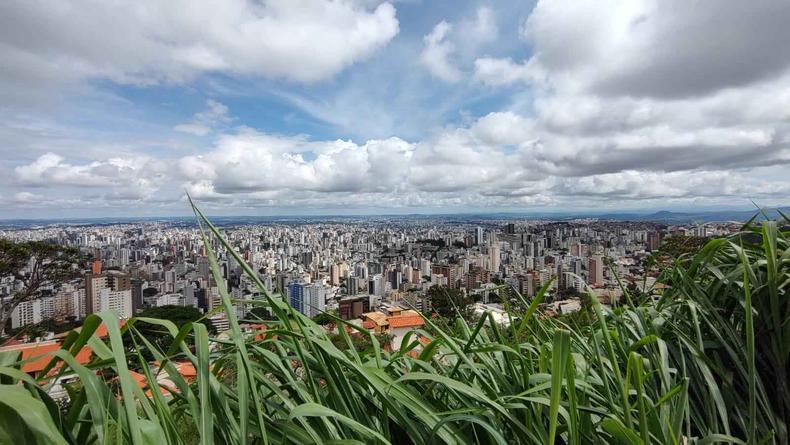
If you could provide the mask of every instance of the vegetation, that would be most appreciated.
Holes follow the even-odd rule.
[[[137,318],[142,319],[148,318],[160,320],[166,320],[171,322],[179,329],[188,324],[195,322],[199,322],[205,325],[210,334],[216,334],[216,329],[199,309],[189,306],[165,305],[167,306],[154,307],[146,308],[139,313]],[[147,336],[149,340],[159,339],[172,340],[167,331],[156,325],[145,323],[141,323],[138,327],[139,332]]]
[[[324,326],[337,323],[336,320],[338,316],[336,310],[331,312],[323,312],[313,317],[312,319],[316,324]]]
[[[427,295],[431,303],[432,308],[440,317],[450,319],[455,318],[459,313],[467,319],[470,311],[470,307],[474,302],[473,298],[465,294],[459,289],[446,286],[433,286],[428,290]]]
[[[418,239],[415,243],[422,244],[426,244],[437,247],[441,248],[446,246],[446,242],[442,239]]]
[[[32,241],[21,243],[15,243],[5,239],[0,239],[0,277],[12,276],[22,285],[21,289],[17,290],[8,298],[4,299],[0,305],[0,336],[2,336],[13,311],[19,304],[46,296],[56,292],[63,283],[79,275],[81,270],[77,265],[83,262],[81,257],[76,249],[50,243],[38,241]]]
[[[253,443],[257,444],[358,443],[497,443],[571,444],[788,443],[786,422],[790,397],[787,381],[790,330],[787,288],[790,277],[788,234],[769,221],[758,227],[746,226],[744,233],[710,242],[688,262],[677,262],[659,277],[667,289],[637,305],[606,309],[590,294],[583,318],[546,318],[537,312],[545,287],[507,328],[495,325],[489,315],[472,324],[457,316],[452,332],[441,329],[428,317],[424,329],[405,338],[400,349],[389,351],[368,331],[348,326],[370,339],[371,348],[339,347],[319,324],[291,309],[279,296],[268,294],[259,279],[240,257],[236,260],[257,286],[277,317],[261,340],[246,336],[238,325],[229,295],[219,287],[232,332],[228,340],[215,339],[201,323],[187,323],[179,330],[173,322],[148,320],[169,331],[174,340],[166,349],[149,345],[177,388],[168,398],[155,391],[148,397],[129,376],[127,362],[146,377],[147,385],[157,386],[149,364],[139,354],[123,348],[122,331],[134,342],[147,342],[139,332],[140,320],[131,319],[121,329],[110,312],[89,316],[80,333],[71,333],[52,365],[63,365],[56,374],[75,373],[79,381],[68,387],[71,402],[60,410],[47,395],[49,368],[34,379],[18,371],[16,357],[0,356],[0,443]],[[198,373],[194,383],[179,377],[168,357],[191,361]],[[226,254],[238,256],[197,209],[206,230],[204,242],[213,236]],[[92,364],[82,367],[71,357],[87,343],[97,356]],[[93,335],[102,321],[108,325],[109,337],[103,341]],[[222,282],[216,257],[208,252],[216,282]],[[98,370],[118,376],[118,385],[99,378]],[[345,345],[354,345],[346,329],[338,329]],[[188,336],[195,345],[194,353],[185,345]]]
[[[359,333],[355,333],[351,335],[333,334],[329,334],[329,338],[333,345],[342,351],[346,351],[350,348],[354,349],[359,353],[372,353],[376,347],[373,342],[374,337],[378,345],[389,345],[392,339],[391,335],[384,333],[371,336]]]
[[[38,323],[21,327],[7,331],[11,337],[18,337],[22,335],[26,335],[30,338],[39,338],[44,336],[48,333],[57,334],[73,330],[81,325],[81,321],[73,317],[64,320],[60,320],[53,318],[45,319]]]
[[[259,322],[269,320],[277,320],[277,317],[271,314],[269,308],[261,306],[254,307],[246,314],[245,319],[248,321]]]

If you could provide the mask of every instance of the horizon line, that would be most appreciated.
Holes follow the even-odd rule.
[[[353,214],[306,214],[238,215],[205,215],[209,218],[323,218],[385,217],[432,216],[438,217],[502,215],[525,216],[538,217],[542,216],[591,217],[613,215],[638,215],[642,216],[662,213],[685,214],[700,214],[724,212],[753,212],[757,215],[760,211],[781,210],[790,210],[790,205],[753,208],[737,208],[698,210],[634,209],[614,209],[606,211],[598,211],[594,210],[580,211],[496,211],[429,213],[387,213]],[[194,215],[145,215],[143,216],[98,216],[76,217],[53,217],[11,218],[0,217],[0,221],[71,221],[94,220],[116,220],[129,219],[133,220],[152,219],[194,218]]]

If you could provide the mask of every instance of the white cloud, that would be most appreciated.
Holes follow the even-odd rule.
[[[430,33],[423,37],[424,46],[420,56],[420,61],[433,76],[450,83],[455,83],[461,80],[463,73],[459,66],[464,65],[474,59],[481,48],[495,41],[498,35],[499,31],[494,11],[488,7],[478,7],[475,12],[475,16],[462,19],[456,26],[444,20],[436,24]]]
[[[420,61],[427,69],[434,76],[448,82],[455,82],[459,81],[461,77],[461,73],[459,69],[455,67],[449,59],[453,54],[455,50],[455,45],[450,41],[446,39],[448,32],[452,29],[452,25],[444,21],[440,21],[429,34],[424,37],[424,41],[425,45],[420,56]]]
[[[790,51],[777,43],[790,35],[777,17],[787,16],[783,3],[727,3],[719,9],[669,2],[634,1],[616,8],[598,2],[540,1],[523,27],[526,45],[518,51],[496,39],[506,37],[504,11],[478,7],[472,16],[439,22],[421,42],[397,43],[397,60],[348,77],[333,101],[314,89],[277,91],[278,97],[348,134],[361,125],[376,129],[374,138],[321,140],[306,135],[290,136],[242,126],[231,130],[229,110],[216,99],[174,130],[202,136],[211,134],[213,143],[186,156],[117,154],[107,158],[104,147],[87,144],[76,160],[63,149],[33,152],[23,165],[0,167],[6,203],[33,202],[41,188],[57,186],[58,193],[120,205],[133,201],[174,205],[184,190],[218,208],[294,207],[339,208],[581,206],[595,207],[679,204],[745,204],[750,197],[762,202],[781,202],[790,190],[786,172],[790,159]],[[51,29],[23,43],[10,20],[0,17],[0,38],[16,66],[4,71],[21,77],[28,62],[42,82],[52,81],[44,68],[50,63],[62,65],[67,83],[101,75],[120,82],[181,81],[198,73],[216,71],[290,78],[303,81],[324,79],[385,44],[398,29],[391,5],[372,2],[322,2],[316,13],[318,2],[281,0],[254,4],[237,1],[218,11],[216,22],[199,5],[180,16],[158,3],[150,18],[129,5],[129,29],[118,23],[117,34],[130,33],[129,42],[83,42],[80,37],[54,44]],[[453,85],[421,84],[426,76],[419,71],[398,82],[377,77],[421,51],[419,60],[434,76]],[[59,142],[44,135],[55,130],[26,124],[23,133],[35,136],[38,148]],[[354,86],[364,81],[399,93],[393,102]],[[81,27],[103,29],[109,24],[93,23],[63,5],[52,17],[81,17]],[[60,59],[51,62],[39,56],[50,44]],[[418,131],[407,132],[409,118],[425,121]],[[24,23],[19,14],[35,5],[15,6],[11,16]],[[435,99],[444,94],[464,96],[463,101]],[[112,45],[127,49],[127,53],[106,55]],[[62,146],[78,147],[76,136]],[[463,124],[446,123],[460,114]],[[463,81],[474,67],[474,82]],[[90,13],[102,17],[104,6]]]
[[[39,202],[45,198],[40,195],[29,192],[19,192],[14,195],[13,201],[17,204],[31,204]]]
[[[230,122],[232,120],[228,114],[228,107],[212,99],[208,99],[206,102],[207,109],[194,115],[192,122],[178,125],[174,127],[175,130],[200,136],[204,136],[213,130],[218,125]]]
[[[367,191],[372,192],[389,192],[399,187],[408,172],[408,165],[413,149],[411,144],[396,138],[384,140],[372,140],[362,145],[343,140],[311,142],[302,138],[282,137],[265,134],[246,128],[238,133],[221,136],[214,150],[202,156],[186,156],[179,161],[179,170],[196,192],[212,195],[286,190],[296,191],[345,192]]]
[[[106,186],[111,185],[112,181],[106,173],[101,171],[94,172],[94,168],[101,170],[106,167],[113,168],[111,164],[103,164],[96,162],[84,165],[73,165],[65,163],[62,156],[52,153],[46,153],[30,164],[19,166],[15,168],[17,178],[21,184],[35,186],[47,186],[60,184],[82,186]]]
[[[475,66],[474,79],[485,84],[496,86],[522,82],[526,83],[539,81],[540,74],[535,67],[532,67],[527,63],[516,64],[511,58],[502,58],[482,57],[475,60]]]
[[[75,80],[90,78],[104,78],[121,83],[146,84],[157,82],[182,82],[204,72],[222,72],[231,74],[275,77],[304,82],[314,82],[329,78],[350,65],[369,56],[389,42],[400,31],[395,9],[389,2],[370,7],[345,1],[311,0],[267,0],[259,2],[246,0],[196,0],[114,2],[110,3],[75,0],[70,2],[15,2],[4,4],[0,16],[0,58],[13,61],[13,69],[2,71],[0,80],[10,84],[51,83],[60,78]]]
[[[790,10],[790,3],[778,1],[756,3],[733,0],[718,1],[714,7],[706,3],[675,0],[656,2],[648,0],[630,1],[625,4],[615,1],[561,1],[539,1],[525,26],[525,35],[534,46],[533,62],[552,72],[552,83],[565,89],[594,91],[601,94],[659,97],[684,97],[708,94],[724,88],[741,87],[772,78],[784,72],[790,64],[790,48],[785,44],[790,38],[790,29],[786,25]]]
[[[157,189],[157,185],[165,179],[163,174],[167,169],[167,163],[162,160],[152,162],[148,157],[115,157],[100,161],[91,161],[87,163],[78,164],[70,163],[62,156],[52,153],[46,153],[29,164],[17,166],[14,170],[15,178],[14,183],[22,186],[35,187],[50,187],[63,186],[89,188],[111,188],[115,196],[148,196]]]
[[[494,10],[488,7],[483,6],[476,10],[474,18],[462,20],[459,24],[457,38],[461,44],[467,51],[471,51],[475,50],[481,46],[496,40],[499,33],[499,29]]]

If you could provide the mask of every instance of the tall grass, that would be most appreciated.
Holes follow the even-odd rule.
[[[119,327],[111,313],[90,315],[80,333],[71,333],[50,365],[59,375],[76,374],[77,380],[68,387],[70,403],[58,407],[46,393],[53,381],[45,372],[33,379],[20,371],[17,357],[0,356],[0,443],[81,444],[106,443],[257,443],[399,443],[495,443],[574,444],[787,443],[786,418],[788,410],[787,366],[790,332],[787,290],[790,274],[787,234],[769,222],[731,237],[712,241],[697,255],[668,269],[661,278],[669,289],[638,306],[609,309],[590,297],[590,321],[582,325],[542,316],[537,309],[545,289],[505,328],[496,324],[488,313],[472,324],[459,317],[451,329],[442,329],[427,317],[424,328],[405,337],[399,350],[386,351],[373,334],[348,326],[360,335],[369,335],[373,348],[366,352],[336,347],[322,327],[290,308],[280,296],[268,293],[259,278],[196,207],[209,251],[209,258],[216,281],[222,283],[216,254],[234,256],[265,299],[257,303],[271,308],[276,317],[262,333],[243,333],[224,285],[220,285],[222,305],[230,321],[231,335],[211,337],[201,323],[188,324],[179,330],[168,321],[136,318]],[[173,391],[145,393],[129,376],[130,367],[143,375],[149,388],[157,388],[156,375],[140,350],[150,350],[174,383]],[[137,331],[141,323],[152,323],[169,332],[174,340],[167,350],[160,349]],[[197,380],[190,383],[175,370],[175,360],[189,360],[197,370]],[[85,344],[92,347],[97,357],[85,367],[72,358]],[[94,333],[102,322],[110,329],[108,339],[99,339]]]

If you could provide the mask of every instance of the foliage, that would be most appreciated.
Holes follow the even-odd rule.
[[[647,258],[648,266],[656,263],[661,264],[661,263],[688,260],[699,252],[711,239],[707,237],[690,236],[678,234],[674,234],[664,239],[657,252]]]
[[[45,319],[38,323],[21,327],[8,331],[11,336],[18,336],[24,334],[31,338],[41,337],[50,332],[57,334],[70,331],[82,325],[82,321],[72,318],[65,320],[59,320],[52,318],[49,319]]]
[[[438,313],[443,318],[453,319],[459,315],[464,316],[468,316],[470,312],[470,306],[474,303],[474,299],[458,289],[446,286],[433,286],[426,292],[429,298],[434,312]]]
[[[120,329],[113,314],[90,315],[79,333],[71,333],[56,361],[62,364],[61,373],[74,372],[81,384],[70,386],[70,403],[61,414],[47,394],[48,369],[34,379],[19,372],[15,358],[0,354],[0,374],[12,382],[1,386],[27,395],[2,402],[17,412],[35,405],[38,418],[15,417],[16,428],[56,430],[41,436],[41,443],[188,443],[183,431],[196,431],[201,443],[301,444],[306,443],[385,443],[448,444],[477,443],[573,444],[788,443],[786,430],[788,323],[787,283],[790,278],[788,235],[771,223],[746,230],[760,234],[760,243],[745,243],[740,235],[709,242],[692,260],[668,269],[660,279],[670,285],[664,293],[633,307],[605,308],[590,294],[583,321],[544,317],[538,310],[547,285],[529,302],[520,303],[526,309],[507,327],[498,326],[488,314],[471,324],[459,316],[452,331],[442,330],[428,317],[419,342],[416,335],[406,335],[400,349],[387,351],[373,334],[350,325],[345,326],[370,340],[370,347],[358,351],[346,330],[340,328],[341,348],[321,326],[289,307],[279,296],[270,294],[244,261],[237,261],[258,287],[277,317],[264,337],[256,339],[241,332],[225,288],[219,287],[231,330],[229,337],[216,339],[201,323],[186,323],[180,330],[170,321],[158,322],[175,340],[166,348],[150,347],[178,390],[168,398],[155,391],[147,397],[129,375],[127,362],[144,375],[148,386],[157,386],[147,360],[123,347],[122,330],[134,342],[145,342],[138,329],[140,320],[132,318]],[[196,210],[207,231],[204,242],[212,236],[223,254],[238,255],[209,222]],[[195,382],[186,381],[166,358],[191,361],[199,374]],[[89,367],[78,365],[71,356],[89,341],[97,356]],[[215,252],[208,250],[214,278],[222,283]],[[93,335],[101,322],[106,324],[110,335],[103,341]],[[111,382],[101,379],[102,372],[118,376]],[[187,339],[196,346],[193,353],[186,345]]]
[[[415,243],[422,244],[426,244],[437,247],[441,248],[446,246],[446,242],[442,239],[418,239]]]
[[[341,351],[345,351],[352,347],[359,353],[368,353],[373,352],[374,347],[373,343],[375,339],[380,348],[390,344],[392,337],[388,334],[384,333],[371,336],[364,334],[356,333],[352,335],[339,333],[337,334],[329,334],[329,338],[333,345]]]
[[[246,314],[245,319],[251,321],[256,321],[277,320],[276,316],[272,314],[269,308],[261,306],[254,307]]]
[[[0,239],[0,278],[12,276],[21,284],[21,289],[14,292],[0,304],[0,335],[2,335],[14,309],[23,302],[34,300],[56,292],[61,285],[81,274],[80,264],[85,260],[76,249],[46,242],[36,241],[17,243],[4,239]]]
[[[333,311],[329,312],[324,312],[320,313],[312,318],[313,322],[319,325],[325,326],[331,324],[336,324],[336,320],[338,316],[337,311]]]
[[[200,310],[190,306],[165,305],[167,306],[153,307],[146,308],[138,314],[138,319],[147,319],[165,320],[174,324],[177,329],[181,329],[186,325],[196,322],[202,323],[206,328],[210,334],[216,334],[216,329]],[[168,330],[159,325],[144,322],[140,320],[137,326],[138,332],[151,342],[162,348],[169,346],[173,339]]]

